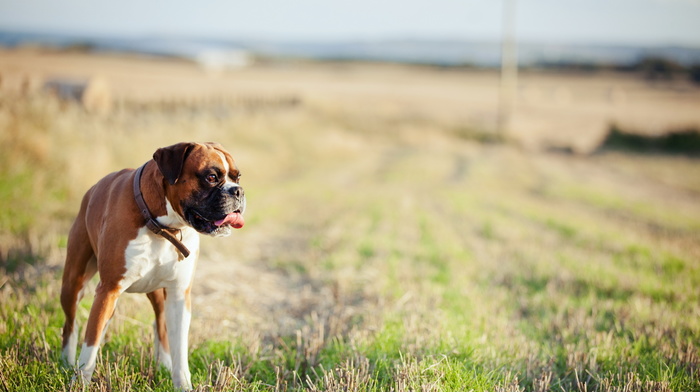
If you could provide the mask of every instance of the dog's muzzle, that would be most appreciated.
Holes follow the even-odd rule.
[[[244,191],[242,187],[236,184],[228,184],[211,193],[205,200],[184,210],[185,218],[195,230],[201,233],[216,236],[225,236],[230,234],[232,228],[238,229],[243,227],[245,221],[243,217],[246,205],[246,200]]]

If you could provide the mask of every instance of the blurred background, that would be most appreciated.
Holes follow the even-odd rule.
[[[58,5],[47,1],[34,0],[24,2],[2,1],[0,41],[4,48],[4,90],[51,88],[54,81],[65,85],[52,87],[60,94],[91,101],[85,104],[100,112],[126,101],[155,101],[213,97],[229,99],[248,94],[275,95],[302,100],[337,91],[341,100],[360,93],[337,87],[346,80],[342,75],[328,74],[329,83],[306,81],[281,73],[280,68],[308,70],[307,65],[324,65],[323,70],[310,72],[313,76],[355,67],[383,79],[374,69],[398,64],[445,79],[446,74],[456,78],[450,89],[438,88],[426,95],[421,84],[436,86],[431,80],[408,75],[395,81],[408,90],[395,94],[416,106],[427,107],[421,98],[443,108],[440,113],[428,108],[430,118],[449,121],[453,127],[467,127],[499,134],[531,149],[563,149],[586,154],[598,149],[611,127],[628,133],[652,135],[697,128],[697,85],[700,78],[700,28],[696,22],[700,6],[694,0],[656,0],[603,2],[505,1],[494,2],[466,1],[359,2],[332,4],[308,0],[294,5],[279,1],[254,4],[209,1],[194,7],[182,1],[169,4],[166,10],[159,2],[79,2]],[[119,62],[108,62],[119,55],[144,64],[175,66],[199,71],[189,78],[165,71],[157,78]],[[244,74],[264,69],[282,79],[262,88]],[[398,102],[391,97],[378,97],[394,90],[377,85],[370,95],[388,105]],[[102,95],[81,92],[92,78],[98,78]],[[93,63],[77,61],[88,57]]]
[[[84,192],[106,173],[143,164],[157,148],[182,141],[220,141],[239,163],[248,200],[246,227],[225,239],[205,239],[195,285],[194,342],[216,337],[245,340],[251,362],[286,348],[274,338],[295,336],[315,342],[300,356],[310,368],[326,361],[327,370],[341,362],[323,356],[331,343],[348,346],[337,357],[393,358],[407,366],[416,365],[395,353],[446,355],[483,367],[496,384],[538,390],[538,386],[599,388],[636,381],[615,374],[637,374],[640,380],[697,387],[699,333],[700,175],[700,2],[692,0],[315,1],[96,1],[0,0],[0,297],[6,302],[39,286],[56,291],[68,232]],[[650,361],[674,369],[666,375],[646,375],[643,364],[614,368],[639,353],[624,350],[639,337],[649,345]],[[141,317],[127,312],[116,319],[116,330]],[[296,384],[297,378],[283,364],[276,376]],[[505,367],[519,376],[499,378],[488,371]],[[387,330],[398,335],[392,346],[381,345]],[[388,380],[422,376],[397,370]],[[146,296],[134,299],[147,316]],[[47,316],[50,324],[60,321],[59,314]]]

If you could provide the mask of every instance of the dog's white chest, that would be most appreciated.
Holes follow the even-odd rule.
[[[199,236],[194,230],[187,228],[182,231],[182,241],[192,254],[184,260],[178,261],[179,252],[171,243],[163,238],[154,234],[147,227],[141,227],[139,231],[137,237],[130,241],[125,251],[126,270],[121,283],[123,291],[134,293],[147,293],[162,287],[169,288],[179,287],[184,288],[190,284],[199,247]]]

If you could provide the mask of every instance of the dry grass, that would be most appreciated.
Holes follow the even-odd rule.
[[[315,64],[246,69],[212,80],[188,64],[65,55],[40,64],[28,61],[38,54],[5,54],[6,63],[27,71],[82,76],[97,65],[110,81],[117,102],[109,115],[90,114],[75,103],[62,102],[40,92],[24,93],[12,88],[12,77],[3,77],[4,90],[0,96],[0,202],[2,266],[0,277],[0,382],[7,389],[62,390],[70,376],[56,364],[61,317],[56,295],[67,230],[83,191],[109,171],[141,165],[157,147],[183,140],[218,140],[231,151],[242,169],[249,207],[246,227],[225,240],[205,238],[194,290],[191,361],[198,390],[380,390],[587,391],[698,390],[700,250],[699,165],[693,158],[608,152],[585,157],[527,151],[508,144],[482,144],[464,136],[464,124],[477,124],[481,106],[485,114],[495,98],[487,93],[494,76],[380,65],[329,67]],[[150,362],[150,313],[145,296],[128,295],[121,301],[96,373],[97,390],[168,390],[167,376]],[[641,90],[652,104],[659,90]],[[85,320],[90,301],[85,301],[78,318]],[[639,86],[634,80],[619,80],[621,84]]]

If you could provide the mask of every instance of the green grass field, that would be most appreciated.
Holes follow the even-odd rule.
[[[481,143],[448,123],[412,118],[409,108],[344,106],[333,101],[303,100],[293,105],[208,104],[189,106],[123,105],[107,116],[91,115],[75,105],[40,94],[25,96],[2,94],[0,106],[0,391],[70,391],[71,370],[59,364],[62,315],[58,298],[66,235],[84,191],[104,174],[125,167],[139,167],[157,147],[184,140],[219,141],[230,150],[240,166],[249,203],[246,227],[226,239],[204,239],[195,283],[189,359],[197,391],[700,391],[700,162],[695,158],[608,151],[586,156],[524,151],[508,143]],[[168,391],[172,386],[168,373],[152,364],[151,308],[143,295],[125,294],[111,323],[90,390]],[[91,300],[87,294],[78,315],[84,326]]]

